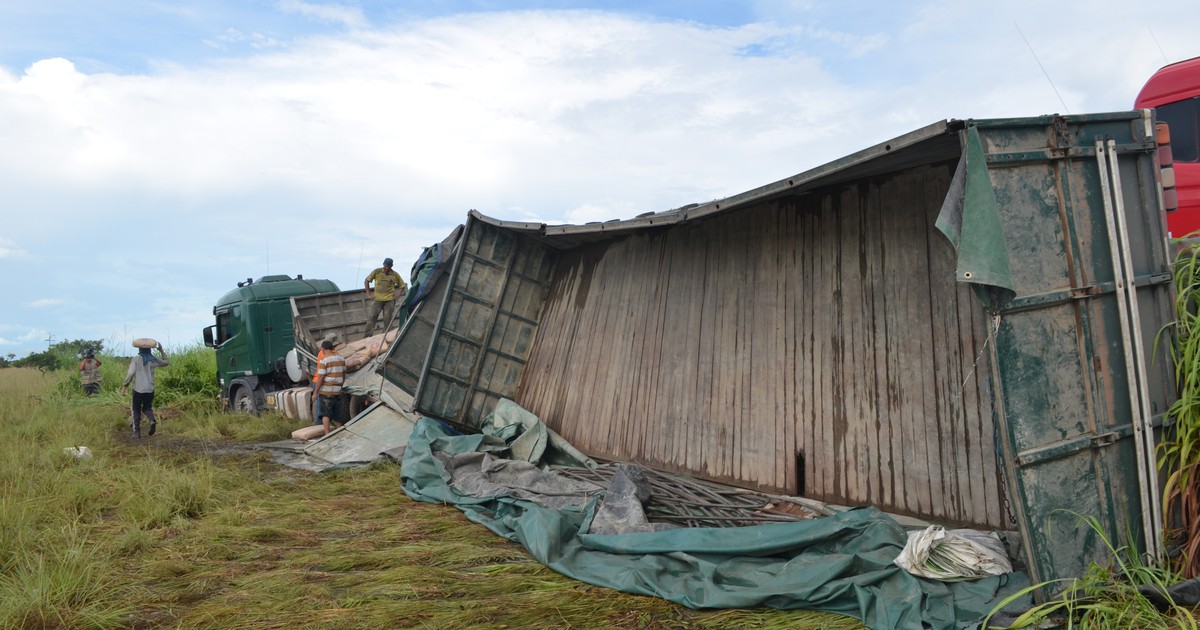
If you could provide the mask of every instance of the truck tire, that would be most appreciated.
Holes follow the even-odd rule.
[[[233,399],[232,408],[235,413],[241,413],[258,416],[258,410],[254,395],[252,391],[245,387],[240,387],[237,391]]]

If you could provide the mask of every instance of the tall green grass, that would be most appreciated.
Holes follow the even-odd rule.
[[[1159,465],[1165,476],[1163,499],[1163,511],[1170,540],[1179,546],[1180,551],[1173,559],[1175,569],[1183,576],[1189,578],[1200,576],[1200,475],[1196,475],[1200,460],[1200,248],[1189,246],[1176,257],[1173,276],[1175,292],[1175,321],[1163,330],[1157,343],[1166,343],[1174,366],[1178,399],[1168,409],[1167,415],[1172,423],[1159,445]]]
[[[0,423],[7,428],[0,447],[0,628],[350,628],[417,627],[442,628],[862,628],[856,620],[812,611],[692,611],[663,600],[600,589],[566,578],[532,560],[522,547],[470,522],[455,508],[410,501],[400,489],[398,468],[391,464],[320,474],[284,468],[248,444],[284,438],[299,423],[274,414],[257,417],[223,414],[195,375],[216,373],[206,357],[189,356],[205,348],[171,352],[172,365],[158,372],[159,435],[137,441],[128,437],[128,399],[115,392],[121,383],[107,371],[100,397],[86,398],[69,370],[45,375],[33,369],[0,369]],[[93,457],[81,460],[62,449],[87,445]],[[103,367],[124,376],[121,359],[108,359]]]
[[[1079,526],[1092,528],[1108,548],[1111,561],[1107,566],[1092,564],[1084,575],[1078,578],[1034,585],[1009,597],[985,621],[985,627],[998,627],[990,623],[993,615],[1012,602],[1037,590],[1052,590],[1056,593],[1045,602],[1022,613],[1006,628],[1038,628],[1047,627],[1124,629],[1128,628],[1151,629],[1196,629],[1199,625],[1196,610],[1175,604],[1162,612],[1138,589],[1147,587],[1166,596],[1168,587],[1178,582],[1181,577],[1169,568],[1146,564],[1144,554],[1140,554],[1132,543],[1117,547],[1109,540],[1100,524],[1093,516],[1078,516]]]
[[[167,349],[170,366],[156,370],[156,403],[211,409],[210,403],[218,399],[220,391],[216,378],[216,361],[214,352],[199,344]],[[131,358],[127,356],[120,357],[104,352],[95,357],[101,361],[102,378],[99,399],[112,401],[120,398],[119,391],[125,379]],[[79,402],[82,385],[78,368],[78,359],[74,359],[69,368],[61,371],[66,377],[57,379],[54,393],[61,400],[72,400]]]

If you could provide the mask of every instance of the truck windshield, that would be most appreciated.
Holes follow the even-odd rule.
[[[1170,144],[1174,162],[1187,162],[1191,163],[1200,162],[1200,97],[1194,97],[1177,102],[1161,105],[1156,108],[1157,121],[1168,123],[1170,130],[1171,137]]]

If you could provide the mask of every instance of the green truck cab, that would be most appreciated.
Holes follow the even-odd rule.
[[[292,297],[340,291],[334,282],[322,279],[308,280],[299,275],[294,278],[287,275],[268,275],[255,280],[238,281],[238,288],[225,294],[213,308],[216,323],[203,329],[204,344],[215,349],[222,402],[227,410],[253,414],[270,407],[274,392],[301,384],[289,375],[287,356],[294,346]]]

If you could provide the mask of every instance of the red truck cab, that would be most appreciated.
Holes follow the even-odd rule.
[[[1151,77],[1139,93],[1135,102],[1135,108],[1155,108],[1157,121],[1167,123],[1170,131],[1169,151],[1160,151],[1163,172],[1164,204],[1167,208],[1167,225],[1171,238],[1183,238],[1200,230],[1200,57],[1190,59],[1164,66]],[[1170,197],[1178,197],[1177,208],[1172,210]],[[1169,186],[1174,183],[1174,192]],[[1169,181],[1173,173],[1174,182]]]

